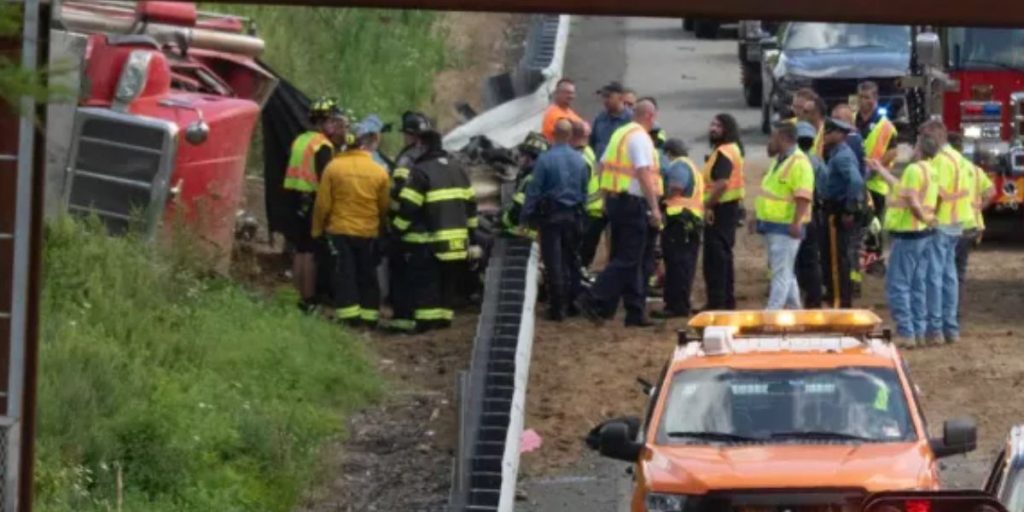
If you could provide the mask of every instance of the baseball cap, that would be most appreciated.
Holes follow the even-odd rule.
[[[382,132],[384,125],[380,118],[375,114],[371,114],[358,123],[355,127],[355,133],[357,138],[361,138],[367,136],[367,135],[378,134]]]
[[[809,138],[814,139],[817,135],[817,131],[814,126],[807,122],[801,121],[796,124],[796,133],[798,139],[803,138]]]
[[[825,119],[825,131],[827,132],[840,131],[846,134],[852,133],[856,129],[844,121],[834,118],[830,117]]]
[[[621,94],[625,92],[625,89],[621,83],[617,81],[612,81],[597,91],[597,94],[606,95],[616,93]]]

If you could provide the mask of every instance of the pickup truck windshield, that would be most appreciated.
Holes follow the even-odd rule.
[[[953,28],[948,31],[948,53],[952,69],[1001,69],[1024,70],[1024,29],[974,28]]]
[[[873,48],[903,52],[909,52],[911,43],[910,38],[910,28],[906,26],[837,23],[790,23],[787,29],[783,41],[783,50],[812,50],[816,51],[839,50],[858,48]]]
[[[671,444],[679,443],[698,444],[742,442],[774,442],[781,443],[806,441],[851,442],[904,442],[916,439],[907,404],[897,373],[893,369],[868,367],[845,367],[833,369],[781,370],[739,370],[728,368],[716,368],[685,370],[676,374],[666,396],[665,412],[659,424],[658,443]]]

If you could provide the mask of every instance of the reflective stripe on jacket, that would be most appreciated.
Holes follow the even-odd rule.
[[[703,171],[703,178],[706,183],[711,183],[715,181],[712,177],[712,171],[717,160],[722,155],[732,163],[732,170],[728,180],[726,189],[718,201],[722,203],[742,200],[745,196],[744,171],[744,159],[738,143],[731,143],[721,145],[715,148],[713,152],[705,164]]]
[[[974,224],[973,207],[971,203],[971,191],[974,179],[973,173],[973,165],[952,147],[946,146],[930,161],[937,175],[938,194],[940,201],[937,213],[937,220],[940,225],[947,226],[969,224]]]
[[[600,169],[600,190],[613,193],[628,193],[638,177],[636,169],[629,154],[628,145],[630,138],[637,136],[650,137],[646,130],[638,123],[632,122],[619,128],[613,135],[602,158]],[[657,195],[661,195],[661,186],[660,173],[657,173],[656,179],[652,180]],[[651,156],[653,170],[658,171],[660,167],[657,152],[654,151]],[[653,151],[653,141],[651,147]]]
[[[919,220],[913,213],[911,208],[912,198],[916,198],[926,213],[933,213],[937,204],[938,190],[936,183],[936,172],[930,163],[923,160],[909,164],[904,170],[900,182],[894,191],[886,207],[884,227],[887,231],[909,233],[922,231],[927,229],[927,225]]]
[[[814,172],[810,160],[801,150],[795,149],[793,153],[780,163],[776,158],[762,181],[762,193],[758,196],[755,207],[757,221],[778,224],[792,224],[796,214],[796,199],[801,198],[812,201],[814,191]],[[810,222],[810,210],[801,221],[805,223]]]
[[[443,261],[465,260],[468,255],[470,229],[477,228],[476,196],[468,177],[463,170],[450,160],[446,153],[438,151],[421,157],[411,170],[409,179],[399,193],[400,208],[391,225],[401,233],[403,241],[416,244],[429,244],[436,257]]]
[[[289,162],[283,185],[283,189],[307,193],[315,193],[319,182],[315,167],[316,153],[325,146],[331,147],[332,152],[334,148],[329,139],[320,132],[309,131],[296,138],[292,145]]]
[[[704,215],[704,199],[705,187],[703,177],[697,170],[696,165],[689,158],[683,157],[679,157],[674,162],[683,162],[689,167],[693,182],[690,195],[671,195],[664,200],[666,208],[666,216],[671,218],[682,215],[683,211],[690,211],[693,215],[699,219],[703,219]],[[673,194],[670,189],[669,194]]]
[[[897,130],[891,121],[885,117],[880,117],[878,121],[871,130],[864,142],[864,147],[866,158],[870,159],[881,160],[886,153],[892,140],[897,134]],[[883,195],[889,195],[890,188],[887,182],[879,176],[875,175],[870,178],[867,183],[867,188],[876,193]]]

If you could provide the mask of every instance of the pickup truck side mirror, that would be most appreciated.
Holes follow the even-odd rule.
[[[635,417],[628,417],[609,420],[599,425],[593,429],[587,439],[587,443],[591,448],[596,450],[603,456],[627,462],[634,462],[638,460],[644,444],[637,441],[641,420]]]
[[[977,429],[975,421],[970,418],[959,418],[946,421],[943,426],[943,438],[929,440],[933,452],[937,458],[942,458],[960,454],[965,454],[977,449]]]

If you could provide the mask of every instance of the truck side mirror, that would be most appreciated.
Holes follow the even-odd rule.
[[[639,458],[643,447],[642,443],[636,440],[639,430],[640,422],[639,418],[619,418],[607,421],[595,429],[598,452],[603,456],[622,461],[635,463]]]
[[[965,454],[977,449],[977,429],[975,421],[970,418],[959,418],[946,421],[943,426],[943,438],[929,440],[933,452],[937,458],[942,458],[960,454]]]
[[[941,67],[943,63],[943,59],[941,45],[939,35],[933,32],[922,32],[917,35],[914,43],[918,61],[922,66],[931,67]]]

